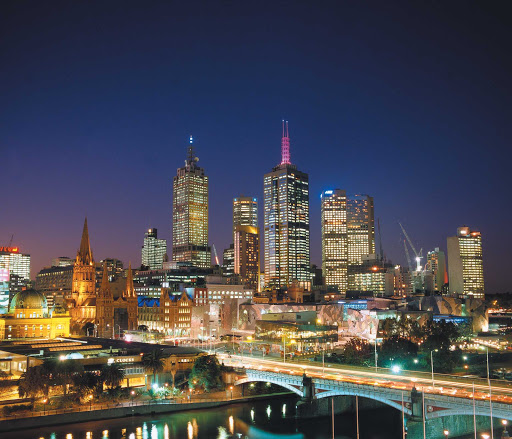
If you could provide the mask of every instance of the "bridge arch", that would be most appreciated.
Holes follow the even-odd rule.
[[[327,391],[317,394],[316,397],[317,399],[333,397],[338,396],[357,396],[363,398],[370,399],[381,402],[398,410],[398,411],[402,411],[402,407],[401,404],[382,396],[378,394],[369,394],[368,392],[364,392],[340,390],[333,390]],[[405,405],[404,409],[405,415],[412,415],[412,410]],[[404,405],[408,403],[408,401],[404,399]]]
[[[290,384],[283,382],[279,380],[274,380],[270,378],[261,379],[253,377],[245,377],[247,378],[242,378],[234,382],[234,385],[240,385],[246,383],[258,382],[269,383],[285,388],[291,391],[300,396],[303,396],[303,392],[302,388],[298,388]]]

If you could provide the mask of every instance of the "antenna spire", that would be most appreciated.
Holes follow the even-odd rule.
[[[194,162],[194,151],[193,142],[194,140],[192,135],[189,136],[189,137],[188,156],[186,162],[187,165],[192,165]]]
[[[288,127],[288,121],[283,120],[282,123],[282,131],[281,150],[282,158],[281,165],[287,164],[291,164],[290,157],[290,143]]]

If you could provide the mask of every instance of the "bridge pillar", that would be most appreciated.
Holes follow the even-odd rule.
[[[309,377],[304,373],[302,378],[303,394],[302,399],[307,401],[311,401],[314,397],[315,394],[313,381],[311,377]]]
[[[411,392],[411,406],[412,414],[410,417],[411,420],[416,421],[421,421],[423,418],[423,400],[422,395],[414,386]]]

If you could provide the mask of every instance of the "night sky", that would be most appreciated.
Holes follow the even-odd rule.
[[[75,256],[86,214],[95,258],[115,257],[139,266],[144,230],[156,226],[160,237],[171,239],[172,178],[185,159],[188,135],[194,135],[199,163],[210,177],[210,240],[220,252],[231,243],[231,199],[241,193],[259,198],[261,225],[263,175],[280,161],[281,119],[289,119],[292,162],[310,175],[311,262],[321,264],[320,191],[340,187],[350,193],[367,193],[375,197],[375,215],[380,218],[384,251],[396,263],[406,262],[398,222],[402,223],[419,249],[446,248],[446,239],[464,224],[483,232],[486,292],[510,291],[510,218],[512,214],[509,173],[512,135],[512,32],[509,2],[388,2],[338,1],[334,2],[94,1],[2,1],[0,5],[0,162],[4,181],[0,214],[0,245],[6,245],[14,233],[13,243],[32,256],[32,277],[55,256]]]

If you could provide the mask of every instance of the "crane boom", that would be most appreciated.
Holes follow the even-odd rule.
[[[406,256],[410,271],[413,271],[413,267],[409,252],[408,248],[406,244],[406,242],[404,239],[403,244],[404,242],[404,247]]]
[[[421,256],[416,250],[412,242],[404,228],[400,222],[399,224],[404,235],[413,251],[415,255],[415,257],[421,257]]]
[[[220,266],[218,257],[216,249],[215,244],[212,244],[213,252],[214,250],[214,255],[216,263],[216,265]]]

